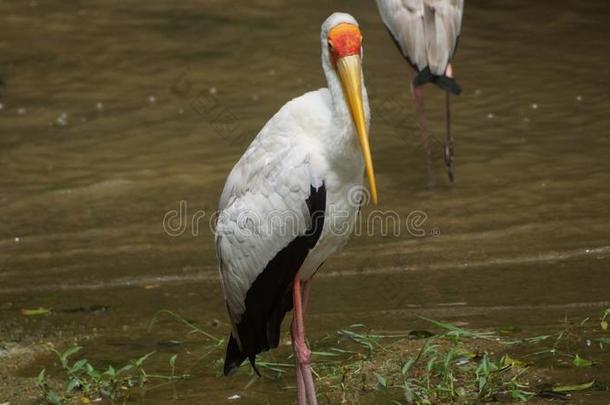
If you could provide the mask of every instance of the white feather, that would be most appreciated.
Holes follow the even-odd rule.
[[[303,235],[310,225],[311,218],[306,202],[312,186],[316,188],[324,184],[326,191],[326,208],[324,226],[317,244],[308,254],[298,273],[301,279],[307,280],[329,256],[345,245],[353,228],[360,204],[350,201],[350,191],[356,187],[362,187],[364,166],[352,120],[336,72],[330,64],[326,41],[328,30],[340,22],[357,23],[347,14],[335,13],[324,22],[321,35],[322,65],[329,87],[303,95],[288,102],[269,120],[250,145],[230,173],[220,199],[216,236],[217,253],[220,261],[220,271],[225,299],[233,324],[237,324],[245,310],[245,299],[249,288],[271,259],[299,235]],[[367,126],[370,115],[367,94],[363,85],[363,101]],[[292,226],[282,229],[287,224]]]
[[[264,127],[232,170],[226,183],[220,202],[220,213],[217,224],[217,248],[221,261],[221,274],[227,302],[233,319],[245,311],[244,300],[250,286],[272,258],[295,238],[305,232],[309,224],[309,213],[305,202],[310,193],[310,186],[319,187],[323,180],[324,162],[317,158],[322,155],[320,146],[315,138],[308,139],[301,125],[305,114],[313,112],[315,104],[311,102],[313,98],[321,99],[319,92],[308,94],[285,105]],[[290,215],[294,222],[294,229],[282,230],[278,220],[282,215]],[[323,119],[314,124],[318,126],[329,121]]]
[[[439,75],[444,74],[446,68],[453,55],[460,34],[464,0],[376,0],[382,20],[400,47],[403,54],[419,71],[429,66],[432,73]]]

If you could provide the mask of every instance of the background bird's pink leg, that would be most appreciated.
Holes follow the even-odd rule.
[[[317,401],[313,379],[310,366],[311,360],[311,353],[306,344],[305,339],[305,333],[303,315],[304,315],[303,306],[303,297],[301,287],[301,282],[297,274],[294,281],[293,290],[294,318],[292,325],[292,339],[294,354],[295,352],[297,371],[297,385],[299,405],[304,405],[303,401],[305,396],[301,392],[302,385],[306,394],[307,399],[310,405],[317,405]],[[308,294],[308,287],[306,283],[307,296]]]
[[[412,90],[416,106],[416,113],[419,127],[421,132],[422,144],[425,154],[427,170],[428,174],[429,184],[433,185],[435,182],[434,175],[433,164],[428,132],[424,106],[424,93],[423,86],[415,87],[412,86]]]
[[[445,144],[444,153],[445,163],[447,168],[449,180],[452,182],[454,181],[454,141],[453,136],[451,132],[451,125],[450,102],[450,93],[446,91],[446,140]],[[446,70],[445,75],[451,78],[453,77],[452,72],[452,68],[451,64],[448,64]]]

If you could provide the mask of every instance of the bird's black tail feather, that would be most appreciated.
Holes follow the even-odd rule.
[[[255,355],[250,356],[240,350],[239,346],[236,339],[230,334],[229,341],[227,347],[225,360],[224,365],[224,375],[226,376],[230,374],[233,370],[239,368],[244,361],[249,358],[251,364],[256,374],[260,376],[260,374],[255,364]]]
[[[435,84],[440,88],[454,95],[458,95],[463,91],[455,79],[444,75],[435,75],[431,72],[429,66],[417,73],[412,83],[414,87],[418,87],[430,82]]]

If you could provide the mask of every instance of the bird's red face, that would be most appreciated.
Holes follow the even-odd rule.
[[[330,56],[334,66],[340,58],[354,55],[361,55],[362,36],[358,27],[354,25],[346,23],[342,23],[331,29],[328,34],[328,43]]]

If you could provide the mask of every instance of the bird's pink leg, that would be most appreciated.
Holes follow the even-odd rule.
[[[307,405],[307,401],[305,385],[302,369],[298,359],[297,350],[297,343],[296,343],[298,334],[296,317],[296,315],[291,324],[291,334],[293,350],[295,355],[296,371],[297,396],[298,400],[298,405]],[[294,291],[299,288],[296,283],[293,286],[293,302],[297,303]],[[295,308],[295,315],[296,313],[296,305],[297,304],[293,304]]]
[[[305,386],[303,375],[301,368],[297,362],[296,371],[297,391],[298,405],[307,405],[306,391]],[[293,338],[293,348],[294,346],[294,337]],[[296,350],[295,355],[296,357]],[[294,321],[293,324],[294,326]],[[294,332],[293,335],[294,336]]]
[[[424,106],[424,93],[423,86],[415,87],[412,86],[412,90],[415,101],[417,118],[421,133],[422,141],[422,146],[425,153],[427,170],[428,172],[429,184],[433,185],[435,183],[433,165],[431,150],[428,132]]]
[[[448,62],[446,69],[445,75],[450,78],[452,78],[453,77],[452,68],[451,64],[449,63]]]
[[[313,278],[308,279],[310,280],[304,281],[302,283],[302,311],[304,315],[307,311],[308,304],[309,298],[309,294],[311,285]]]
[[[309,288],[308,283],[305,283],[305,296],[302,295],[301,282],[297,274],[293,284],[293,294],[294,316],[292,324],[292,342],[296,360],[297,376],[297,385],[299,405],[306,405],[308,400],[309,405],[317,405],[317,401],[311,368],[311,353],[306,344],[305,339],[305,333],[303,315],[304,300],[308,295]]]

